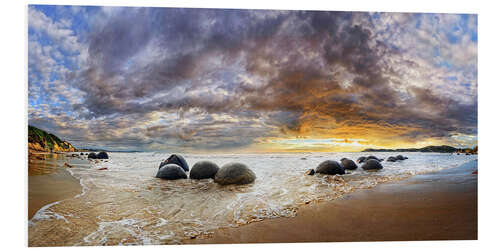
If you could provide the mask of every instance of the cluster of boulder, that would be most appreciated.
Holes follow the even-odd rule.
[[[157,173],[156,178],[171,180],[180,179],[187,179],[188,177],[187,172],[189,172],[189,179],[206,179],[213,178],[214,182],[221,185],[236,184],[248,184],[254,182],[256,178],[255,173],[242,163],[230,163],[226,164],[220,168],[217,164],[209,161],[201,161],[194,164],[191,170],[189,170],[189,166],[185,160],[181,155],[173,154],[169,158],[162,162],[161,162]]]
[[[393,157],[395,156],[391,156],[387,158],[388,163],[389,162],[393,162],[400,161],[408,159],[409,158],[402,155],[396,155],[398,156]]]
[[[93,152],[88,154],[88,159],[109,159],[109,157],[107,153],[105,152],[100,152],[97,154]]]
[[[353,160],[346,158],[342,158],[339,162],[332,160],[327,160],[319,164],[315,169],[311,169],[307,170],[306,175],[313,175],[317,173],[332,175],[341,175],[345,174],[345,170],[355,170],[359,167]],[[367,157],[359,157],[357,160],[358,164],[362,164],[361,167],[364,170],[378,170],[383,169],[381,162],[385,159],[381,159],[374,156],[369,156]],[[403,160],[409,158],[399,155],[396,157],[389,157],[388,160],[394,158],[398,160]]]

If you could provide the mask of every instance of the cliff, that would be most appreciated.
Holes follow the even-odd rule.
[[[74,152],[78,150],[72,146],[69,142],[62,140],[56,136],[33,126],[28,126],[28,147],[29,151],[44,152]]]

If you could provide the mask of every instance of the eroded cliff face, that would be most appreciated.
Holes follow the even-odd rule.
[[[69,142],[63,141],[56,136],[45,131],[37,128],[33,126],[28,126],[28,147],[29,151],[44,152],[73,152],[77,151]]]

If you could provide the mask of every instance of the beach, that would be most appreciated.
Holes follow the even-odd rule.
[[[39,153],[29,158],[28,171],[28,219],[31,219],[36,212],[45,205],[72,197],[81,193],[82,188],[79,182],[79,180],[72,176],[64,167],[64,162],[70,162],[72,159],[62,154]]]
[[[477,174],[472,174],[477,168],[477,161],[472,161],[459,167],[435,173],[414,176],[406,180],[398,182],[381,184],[374,188],[356,192],[330,202],[316,203],[300,207],[296,217],[272,219],[254,223],[236,228],[217,230],[211,238],[190,240],[185,242],[191,244],[271,243],[300,242],[336,242],[359,241],[401,241],[424,240],[477,240]]]
[[[351,241],[477,239],[477,175],[471,173],[477,169],[477,156],[430,153],[407,153],[409,159],[401,162],[383,162],[384,170],[374,172],[354,170],[341,177],[322,175],[307,176],[304,171],[327,159],[339,159],[345,156],[354,159],[363,153],[237,155],[184,155],[190,166],[198,161],[209,158],[219,165],[234,161],[245,162],[256,172],[257,180],[254,184],[237,186],[219,186],[211,180],[197,180],[185,179],[170,181],[154,178],[158,164],[170,154],[153,153],[110,153],[109,161],[91,161],[69,157],[55,160],[56,167],[43,175],[29,175],[30,187],[28,241],[28,246],[189,244],[234,243]],[[45,163],[45,169],[51,169],[54,162],[49,158]],[[377,153],[382,158],[393,153]],[[71,168],[64,167],[65,162],[71,164]],[[61,184],[51,185],[57,179]]]

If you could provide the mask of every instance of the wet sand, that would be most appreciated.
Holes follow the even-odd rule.
[[[271,219],[253,223],[236,228],[228,228],[217,230],[211,238],[190,240],[183,242],[190,244],[260,243],[309,242],[379,241],[443,240],[477,240],[477,174],[472,174],[477,168],[477,160],[466,164],[460,167],[435,173],[415,176],[403,181],[378,185],[374,188],[355,192],[335,201],[310,204],[300,208],[296,217]]]
[[[28,219],[31,219],[38,210],[44,206],[51,203],[73,197],[76,195],[81,193],[82,189],[79,180],[75,178],[65,169],[64,164],[66,162],[74,162],[75,160],[60,154],[36,154],[36,157],[30,157],[28,165]]]

